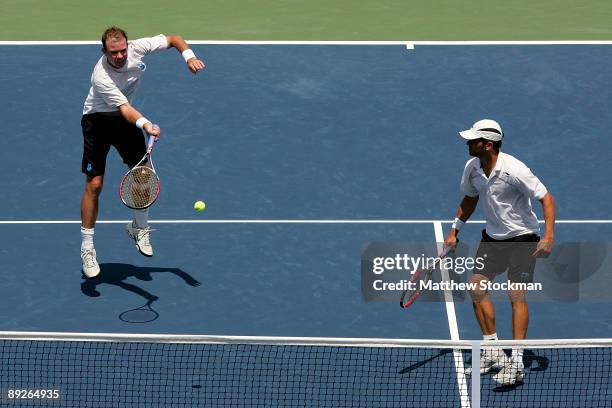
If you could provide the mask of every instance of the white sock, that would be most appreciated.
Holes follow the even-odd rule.
[[[92,249],[94,248],[94,228],[89,229],[81,226],[81,235],[82,241],[81,246],[81,250]]]
[[[496,341],[498,340],[497,333],[492,333],[494,334],[487,335],[483,335],[483,340],[488,341]]]
[[[134,210],[134,219],[135,223],[138,228],[144,228],[148,227],[148,207],[147,209],[139,210]]]

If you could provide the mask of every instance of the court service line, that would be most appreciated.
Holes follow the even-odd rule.
[[[148,220],[152,224],[431,224],[437,222],[436,220],[371,220],[327,219],[214,219],[210,220],[204,219],[176,219],[174,220]],[[81,220],[3,220],[0,224],[80,224]],[[127,223],[132,220],[100,220],[96,222],[99,224],[118,224]]]
[[[148,220],[152,224],[433,224],[437,223],[446,224],[450,224],[454,220],[402,220],[380,219],[272,219],[162,219],[160,220]],[[0,220],[0,225],[21,224],[80,224],[81,220]],[[586,219],[582,220],[556,220],[556,224],[612,224],[612,220],[596,219]],[[131,222],[131,220],[98,220],[97,224],[121,224]],[[485,220],[471,220],[467,223],[484,224]],[[545,221],[540,221],[541,224]]]

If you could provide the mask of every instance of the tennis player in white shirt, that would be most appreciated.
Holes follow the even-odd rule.
[[[85,187],[81,202],[81,255],[84,275],[90,279],[99,275],[100,271],[94,246],[94,230],[97,217],[99,196],[102,190],[107,155],[111,146],[115,147],[125,164],[132,168],[144,155],[146,150],[143,130],[150,136],[159,137],[161,131],[131,105],[131,99],[146,68],[143,59],[146,55],[173,47],[183,56],[187,68],[194,74],[204,69],[204,63],[198,59],[181,36],[161,34],[150,38],[142,38],[128,42],[126,31],[114,26],[105,30],[102,36],[102,56],[95,66],[91,79],[91,87],[85,101],[81,122],[84,144],[82,163],[82,171],[86,176]],[[148,210],[135,210],[134,219],[127,227],[128,234],[134,241],[139,252],[146,256],[153,256],[153,250],[150,240],[150,230],[148,226]]]
[[[458,233],[474,211],[479,200],[483,201],[486,223],[476,257],[486,255],[483,269],[474,271],[469,283],[475,283],[477,288],[471,294],[476,318],[481,328],[484,340],[497,340],[494,305],[487,291],[480,290],[482,285],[508,270],[509,282],[528,283],[533,282],[533,274],[537,257],[546,257],[551,253],[553,245],[555,216],[555,200],[546,188],[524,163],[512,156],[500,151],[503,135],[501,126],[494,120],[484,119],[477,122],[469,129],[458,133],[467,141],[471,158],[467,161],[461,180],[461,190],[465,195],[460,204],[453,224],[445,242],[445,246],[456,246]],[[514,384],[524,379],[522,349],[514,348],[510,359],[506,359],[502,349],[489,350],[481,356],[481,374],[511,363],[512,369],[507,371],[503,384]],[[513,339],[520,340],[526,338],[529,316],[524,290],[510,289],[509,295],[512,306],[512,327]],[[532,208],[532,201],[539,201],[542,205],[545,223],[544,235],[541,240],[538,220]]]

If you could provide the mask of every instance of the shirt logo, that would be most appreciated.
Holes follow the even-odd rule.
[[[146,64],[144,62],[140,62],[138,66],[139,68],[142,72],[146,71]]]

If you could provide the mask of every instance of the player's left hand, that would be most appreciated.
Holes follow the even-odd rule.
[[[552,240],[542,239],[543,240],[539,241],[536,249],[532,255],[533,256],[537,258],[547,258],[552,252],[553,245],[553,241]]]
[[[204,62],[195,57],[188,60],[187,63],[188,68],[193,74],[197,74],[197,73],[205,68],[205,66]]]

